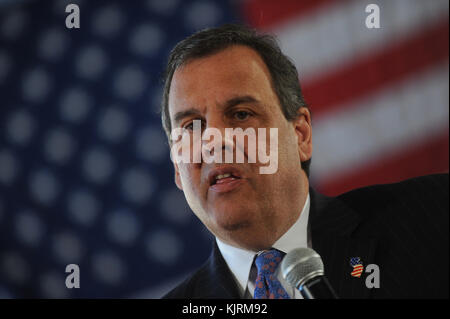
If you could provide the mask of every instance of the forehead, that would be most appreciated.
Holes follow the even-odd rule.
[[[235,96],[250,95],[261,101],[272,102],[277,99],[272,87],[270,72],[260,55],[254,50],[245,46],[233,46],[217,53],[203,58],[195,59],[189,62],[175,71],[172,81],[169,96],[169,112],[172,118],[174,113],[185,108],[204,108],[222,103],[227,100]]]

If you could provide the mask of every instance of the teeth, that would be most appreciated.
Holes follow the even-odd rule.
[[[232,175],[229,173],[228,173],[221,175],[217,175],[216,178],[216,180],[218,180],[229,177]]]

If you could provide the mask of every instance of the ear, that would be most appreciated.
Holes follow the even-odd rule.
[[[183,190],[181,180],[179,169],[177,164],[175,163],[174,162],[175,176],[175,183],[180,190]]]
[[[294,122],[295,131],[298,139],[298,149],[300,160],[304,162],[310,159],[312,155],[312,135],[311,116],[310,111],[305,107],[301,107],[298,111],[298,115]]]

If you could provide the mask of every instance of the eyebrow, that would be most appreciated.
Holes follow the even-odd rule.
[[[259,103],[259,101],[255,98],[249,95],[244,95],[246,96],[237,96],[230,99],[225,102],[222,107],[225,109],[228,109],[240,104],[247,103]],[[191,108],[186,110],[177,112],[174,116],[174,121],[175,125],[185,118],[185,117],[194,116],[200,115],[201,113],[198,109],[194,108]]]
[[[194,108],[190,108],[190,109],[184,111],[180,111],[175,114],[174,117],[174,123],[176,124],[180,122],[183,118],[195,115],[199,115],[200,113],[200,111]]]
[[[259,103],[259,101],[253,97],[249,95],[244,95],[246,96],[238,96],[230,99],[224,103],[224,108],[226,109],[231,108],[237,105],[247,103]]]

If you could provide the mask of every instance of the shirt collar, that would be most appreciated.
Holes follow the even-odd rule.
[[[307,230],[310,205],[309,193],[300,216],[297,220],[286,233],[275,242],[272,247],[285,253],[287,253],[294,249],[308,246],[307,241]]]
[[[216,241],[220,251],[230,270],[234,276],[241,289],[241,292],[245,290],[248,284],[249,275],[256,252],[235,247],[225,243],[216,237]],[[310,196],[308,195],[299,218],[297,220],[285,234],[276,241],[272,247],[286,253],[296,248],[307,247],[307,229],[310,206]]]

